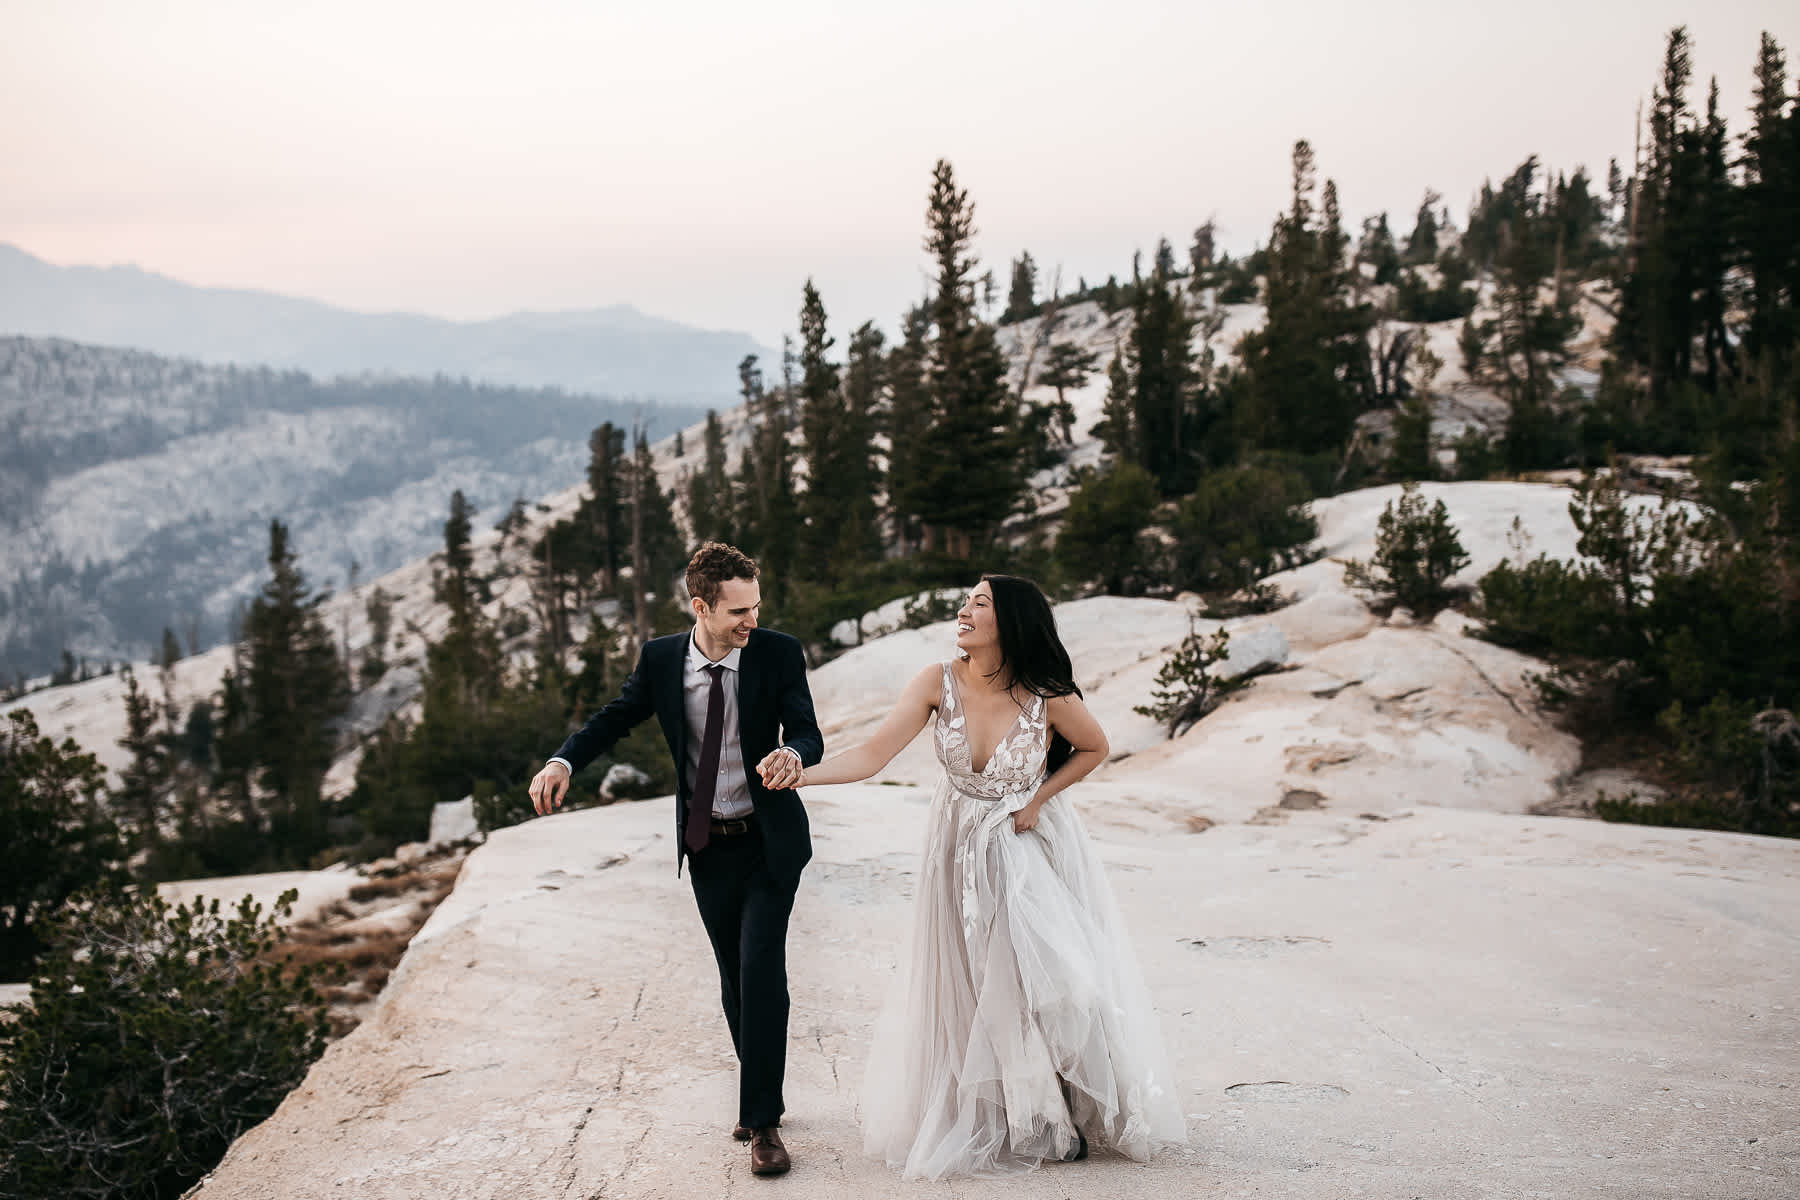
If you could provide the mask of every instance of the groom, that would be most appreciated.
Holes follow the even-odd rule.
[[[723,1008],[740,1065],[739,1116],[734,1138],[750,1142],[753,1174],[781,1175],[792,1163],[779,1135],[789,1004],[785,964],[787,925],[801,871],[812,854],[807,816],[794,786],[804,766],[819,763],[823,752],[799,641],[787,635],[757,628],[760,594],[756,562],[731,546],[709,541],[694,554],[685,572],[695,628],[646,643],[620,694],[571,735],[530,784],[529,793],[540,816],[560,806],[571,777],[645,719],[657,716],[677,768],[676,825],[679,873],[683,858],[720,972]]]

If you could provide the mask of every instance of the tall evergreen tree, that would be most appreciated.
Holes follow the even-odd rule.
[[[1254,445],[1309,454],[1335,451],[1347,441],[1356,416],[1372,388],[1366,339],[1371,316],[1366,305],[1349,305],[1343,296],[1345,236],[1342,231],[1334,185],[1327,181],[1323,210],[1315,208],[1315,158],[1308,142],[1296,142],[1293,159],[1293,197],[1289,211],[1276,221],[1268,251],[1265,327],[1246,335],[1241,345],[1245,376],[1239,416],[1240,438]]]
[[[1136,463],[1140,456],[1131,372],[1122,353],[1116,353],[1106,369],[1108,385],[1102,408],[1102,419],[1090,432],[1097,436],[1107,452],[1124,461]]]
[[[930,366],[931,414],[923,439],[923,482],[920,518],[928,541],[965,558],[1012,511],[1024,485],[1016,455],[1015,416],[1006,380],[1007,365],[991,325],[979,319],[975,306],[974,206],[966,191],[958,188],[950,162],[938,160],[928,205],[926,246],[936,265],[936,291],[929,310],[934,328]]]
[[[1029,252],[1022,252],[1018,259],[1013,261],[1007,304],[999,322],[1004,325],[1024,320],[1036,315],[1039,309],[1036,297],[1037,269]]]
[[[602,587],[610,591],[616,586],[628,549],[626,493],[622,478],[625,469],[626,447],[626,430],[604,421],[589,437],[590,459],[587,471],[588,495],[585,505],[597,558],[595,565],[602,574]]]
[[[904,549],[917,546],[921,538],[920,518],[925,502],[926,472],[924,458],[924,435],[931,419],[931,395],[928,375],[930,356],[930,317],[927,305],[911,307],[902,320],[902,339],[885,362],[890,395],[880,427],[888,438],[887,475],[888,513],[895,541]]]
[[[1064,446],[1071,445],[1075,414],[1065,395],[1066,390],[1084,388],[1097,367],[1098,355],[1071,342],[1058,342],[1051,347],[1038,382],[1055,390],[1056,397],[1053,427],[1059,431]]]
[[[1800,220],[1796,220],[1795,197],[1800,194],[1800,112],[1789,93],[1784,51],[1773,37],[1764,32],[1755,69],[1751,127],[1744,136],[1741,162],[1744,180],[1739,231],[1749,283],[1749,319],[1744,344],[1749,360],[1765,364],[1777,381],[1784,380],[1790,367],[1788,357],[1800,336],[1794,317],[1796,300],[1800,300]]]
[[[1163,256],[1159,253],[1151,276],[1139,290],[1128,348],[1132,395],[1132,439],[1136,460],[1150,475],[1165,495],[1176,495],[1191,490],[1200,466],[1194,443],[1193,378],[1191,351],[1193,324],[1182,293],[1167,274]]]
[[[827,317],[819,294],[809,278],[804,285],[800,322],[799,380],[802,445],[807,465],[807,490],[800,499],[803,518],[801,571],[810,578],[832,579],[837,573],[834,558],[845,488],[840,469],[846,435],[844,401],[839,368],[826,357],[835,340],[827,333]]]
[[[274,838],[277,857],[300,864],[326,842],[320,788],[335,747],[334,721],[348,703],[348,683],[332,637],[318,611],[318,599],[310,590],[281,520],[270,521],[269,578],[245,615],[245,733],[258,784],[271,803],[267,832]]]
[[[1217,257],[1216,224],[1211,218],[1195,229],[1189,252],[1190,276],[1190,288],[1197,292],[1212,284],[1212,271]]]
[[[648,599],[653,596],[666,603],[670,599],[678,572],[687,558],[668,496],[661,488],[656,472],[654,456],[645,434],[640,430],[635,433],[633,457],[629,465],[627,488],[631,512],[634,613],[640,642],[654,634]]]
[[[160,845],[165,796],[171,766],[166,742],[157,729],[156,705],[149,695],[141,689],[133,671],[127,666],[121,672],[124,688],[125,734],[117,741],[130,757],[121,773],[115,799],[118,809],[126,815],[140,848],[154,851]]]
[[[450,607],[453,621],[467,621],[469,608],[475,603],[472,587],[473,556],[470,542],[474,510],[458,488],[451,494],[449,515],[444,526],[445,570],[438,587],[438,599]]]
[[[883,484],[874,439],[885,383],[884,334],[871,322],[865,322],[852,333],[844,378],[844,427],[837,454],[842,508],[836,554],[846,561],[878,558],[882,545],[877,498]]]
[[[750,449],[744,454],[740,487],[744,498],[744,516],[740,547],[757,558],[763,569],[765,603],[773,610],[783,604],[801,533],[799,506],[793,475],[786,388],[772,394],[766,391],[754,356],[748,356],[740,365],[740,379],[746,400],[746,412],[753,415]]]
[[[696,543],[714,540],[730,543],[736,538],[736,515],[733,510],[734,497],[729,472],[723,427],[715,410],[708,409],[703,436],[701,466],[689,477],[687,500],[688,520]]]
[[[1438,193],[1428,188],[1416,215],[1414,227],[1407,240],[1405,256],[1408,265],[1421,265],[1436,260],[1439,249],[1439,230],[1436,210],[1444,198]]]

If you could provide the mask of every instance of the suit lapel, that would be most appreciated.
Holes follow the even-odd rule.
[[[756,651],[760,641],[754,630],[739,657],[737,707],[738,735],[741,753],[745,755],[745,766],[747,775],[754,772],[755,764],[748,760],[747,720],[754,700]]]
[[[671,700],[668,704],[673,732],[674,754],[677,778],[684,779],[686,774],[688,731],[684,689],[688,644],[687,638],[675,643],[674,653],[669,656],[671,661],[662,670]]]

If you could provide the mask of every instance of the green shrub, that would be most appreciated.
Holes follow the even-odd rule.
[[[171,908],[151,890],[96,893],[61,919],[32,982],[32,1003],[12,1008],[13,1021],[0,1025],[0,1196],[172,1200],[212,1168],[237,1136],[271,1114],[325,1046],[327,1018],[308,969],[289,972],[276,962],[277,918],[288,913],[296,892],[287,892],[268,917],[246,897],[233,914],[221,917],[217,901]]]
[[[17,709],[0,718],[0,980],[24,979],[42,948],[41,930],[73,894],[107,881],[122,881],[125,848],[104,808],[105,774],[96,759],[67,738],[59,745],[40,734],[31,710]]]
[[[1345,579],[1353,586],[1365,588],[1424,619],[1448,604],[1451,598],[1447,580],[1470,561],[1441,498],[1428,509],[1416,483],[1405,484],[1399,499],[1386,505],[1377,525],[1376,550],[1369,565],[1353,560],[1346,564]]]
[[[1140,595],[1151,581],[1152,549],[1144,532],[1158,503],[1155,477],[1136,463],[1120,462],[1104,472],[1083,469],[1077,490],[1071,497],[1055,553],[1071,579],[1098,580],[1106,593],[1114,595]]]
[[[1157,674],[1151,704],[1134,707],[1134,711],[1164,724],[1170,737],[1177,737],[1217,707],[1226,694],[1248,685],[1248,678],[1222,680],[1212,670],[1229,656],[1229,633],[1221,627],[1208,638],[1190,626],[1190,632]]]
[[[1541,696],[1573,729],[1634,748],[1653,763],[1671,795],[1655,805],[1618,797],[1596,802],[1596,813],[1608,819],[1791,835],[1800,833],[1800,726],[1791,715],[1800,698],[1793,560],[1784,540],[1773,536],[1774,489],[1722,487],[1711,509],[1696,518],[1686,507],[1666,500],[1659,509],[1633,509],[1615,482],[1589,477],[1569,504],[1581,559],[1569,564],[1540,558],[1520,566],[1502,561],[1480,584],[1485,639],[1550,658],[1553,668],[1537,682]]]
[[[1195,492],[1182,501],[1172,524],[1172,581],[1176,586],[1201,591],[1235,591],[1249,587],[1264,575],[1307,561],[1308,547],[1317,534],[1316,522],[1304,506],[1314,493],[1301,471],[1281,465],[1254,465],[1214,471],[1203,477]]]
[[[1517,567],[1505,559],[1480,579],[1478,586],[1479,614],[1487,622],[1480,636],[1496,644],[1538,656],[1592,653],[1594,621],[1604,599],[1604,591],[1589,574],[1566,562],[1542,555]]]

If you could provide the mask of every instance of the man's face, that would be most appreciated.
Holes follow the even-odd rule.
[[[722,582],[715,604],[709,605],[697,598],[692,602],[697,624],[705,633],[704,640],[727,651],[745,646],[752,631],[756,628],[760,601],[759,583],[752,579],[728,579]]]

